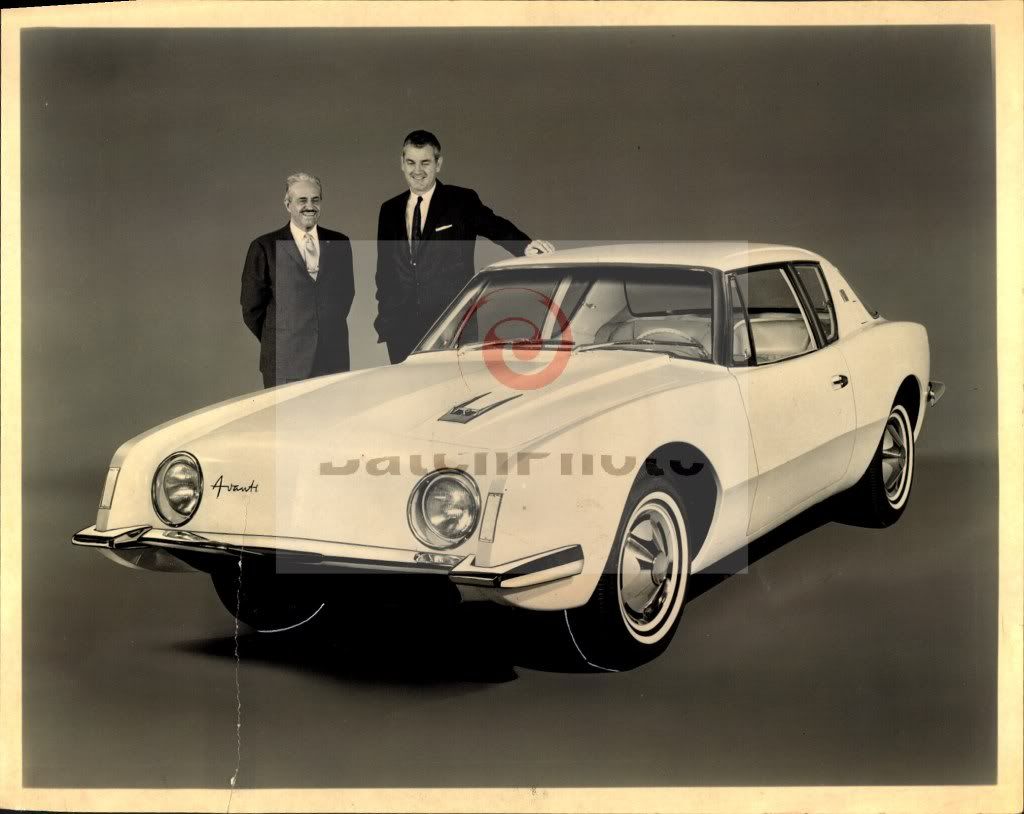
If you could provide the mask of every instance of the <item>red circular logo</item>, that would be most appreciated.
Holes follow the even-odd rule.
[[[515,287],[495,290],[480,297],[463,319],[463,328],[480,308],[499,295],[511,292],[526,292],[544,306],[546,314],[551,314],[558,325],[560,332],[560,341],[565,347],[545,348],[531,342],[541,342],[541,327],[526,317],[512,315],[503,317],[488,328],[484,339],[483,356],[486,367],[498,382],[510,389],[531,390],[546,386],[560,376],[567,364],[572,341],[572,334],[568,318],[559,306],[548,296],[533,289],[522,287]],[[552,353],[552,357],[547,364],[538,370],[527,373],[518,372],[509,367],[504,354],[509,347],[516,361],[527,362],[535,360],[541,353]],[[499,328],[510,323],[528,326],[531,335],[513,340],[506,340],[499,336]]]

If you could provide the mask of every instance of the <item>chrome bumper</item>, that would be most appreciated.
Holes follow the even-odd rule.
[[[153,548],[235,557],[277,557],[302,566],[320,566],[381,572],[430,573],[447,574],[453,566],[462,560],[463,556],[329,542],[330,554],[311,549],[326,547],[323,542],[280,537],[220,534],[210,535],[177,530],[165,530],[142,526],[99,531],[93,526],[80,531],[71,537],[74,545],[120,551]]]
[[[933,405],[939,401],[945,391],[945,385],[943,382],[935,381],[929,381],[928,385],[927,402],[929,406]]]
[[[581,545],[570,545],[493,567],[476,566],[469,556],[450,571],[450,579],[457,584],[482,587],[513,589],[532,587],[579,574],[583,569],[584,558]]]
[[[581,545],[569,545],[493,567],[475,566],[473,556],[416,551],[329,542],[330,555],[309,549],[325,547],[323,542],[280,537],[223,534],[203,535],[187,531],[155,529],[149,526],[138,526],[101,531],[92,526],[72,535],[73,545],[123,552],[142,550],[149,548],[172,551],[176,550],[237,558],[242,556],[279,557],[303,566],[320,566],[380,572],[447,574],[455,584],[491,588],[520,589],[543,584],[582,573],[584,559]]]

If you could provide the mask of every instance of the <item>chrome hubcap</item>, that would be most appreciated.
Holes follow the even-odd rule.
[[[651,578],[655,585],[659,586],[668,578],[668,570],[671,564],[667,556],[663,554],[659,554],[655,559],[652,566]]]
[[[679,572],[678,554],[680,546],[676,525],[667,508],[661,502],[651,501],[634,512],[622,543],[619,572],[619,598],[627,621],[640,632],[656,625],[668,610],[666,600],[673,595]]]
[[[882,477],[886,493],[891,502],[899,497],[906,476],[909,457],[907,432],[905,426],[898,416],[893,415],[889,418],[883,435],[882,448]]]

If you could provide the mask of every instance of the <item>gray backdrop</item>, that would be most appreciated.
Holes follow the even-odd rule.
[[[981,560],[973,582],[956,579],[961,549],[945,551],[941,575],[916,581],[922,596],[933,595],[937,582],[958,586],[936,612],[956,614],[958,651],[930,650],[919,664],[977,671],[948,685],[970,690],[955,714],[942,692],[902,732],[917,733],[901,754],[853,774],[843,773],[892,734],[893,703],[880,677],[867,698],[869,727],[847,751],[789,732],[766,768],[730,774],[731,741],[695,775],[665,777],[683,782],[980,782],[993,772],[995,536],[994,116],[990,35],[987,27],[525,30],[29,30],[22,40],[23,400],[25,499],[25,783],[43,785],[217,785],[230,775],[233,758],[233,685],[221,671],[204,683],[203,715],[194,711],[175,671],[218,647],[175,653],[181,641],[230,631],[206,584],[127,573],[67,544],[69,534],[92,521],[108,458],[120,442],[175,415],[260,386],[257,343],[242,325],[237,302],[241,267],[249,239],[284,224],[283,177],[302,168],[325,180],[323,225],[346,232],[356,242],[356,302],[349,322],[354,367],[382,364],[387,358],[372,333],[375,228],[379,203],[403,189],[397,158],[404,133],[421,126],[438,133],[445,150],[444,180],[477,189],[488,204],[532,235],[554,241],[723,239],[791,243],[828,256],[884,317],[922,321],[930,332],[934,377],[947,381],[948,394],[926,423],[919,460],[944,461],[933,492],[916,495],[922,523],[929,506],[960,506],[955,520],[980,537],[970,556]],[[410,773],[346,778],[303,757],[289,774],[269,755],[262,774],[242,774],[241,783],[397,784]],[[555,774],[510,775],[500,756],[473,775],[481,783],[594,780],[564,766]],[[610,752],[594,768],[603,783],[655,782]],[[792,705],[774,698],[784,720],[809,694],[791,681]],[[951,642],[949,618],[922,623],[938,642]],[[273,737],[294,737],[298,719],[282,715]],[[135,646],[160,655],[124,672]],[[735,721],[738,733],[773,731],[750,719]],[[442,784],[475,782],[454,770],[433,779]],[[749,675],[749,651],[739,649],[734,674]],[[89,733],[91,749],[66,738],[69,727]],[[970,758],[953,759],[954,741],[974,743]],[[920,536],[926,574],[934,566],[925,529]],[[137,646],[160,623],[168,638]],[[922,628],[909,628],[905,653],[912,654]],[[482,243],[480,265],[502,252]],[[445,724],[441,713],[416,732]]]

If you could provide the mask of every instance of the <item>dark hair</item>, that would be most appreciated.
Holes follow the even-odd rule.
[[[410,146],[421,148],[428,145],[432,147],[436,158],[440,156],[441,152],[441,146],[439,141],[433,133],[425,130],[415,130],[407,135],[403,143],[403,147]]]

